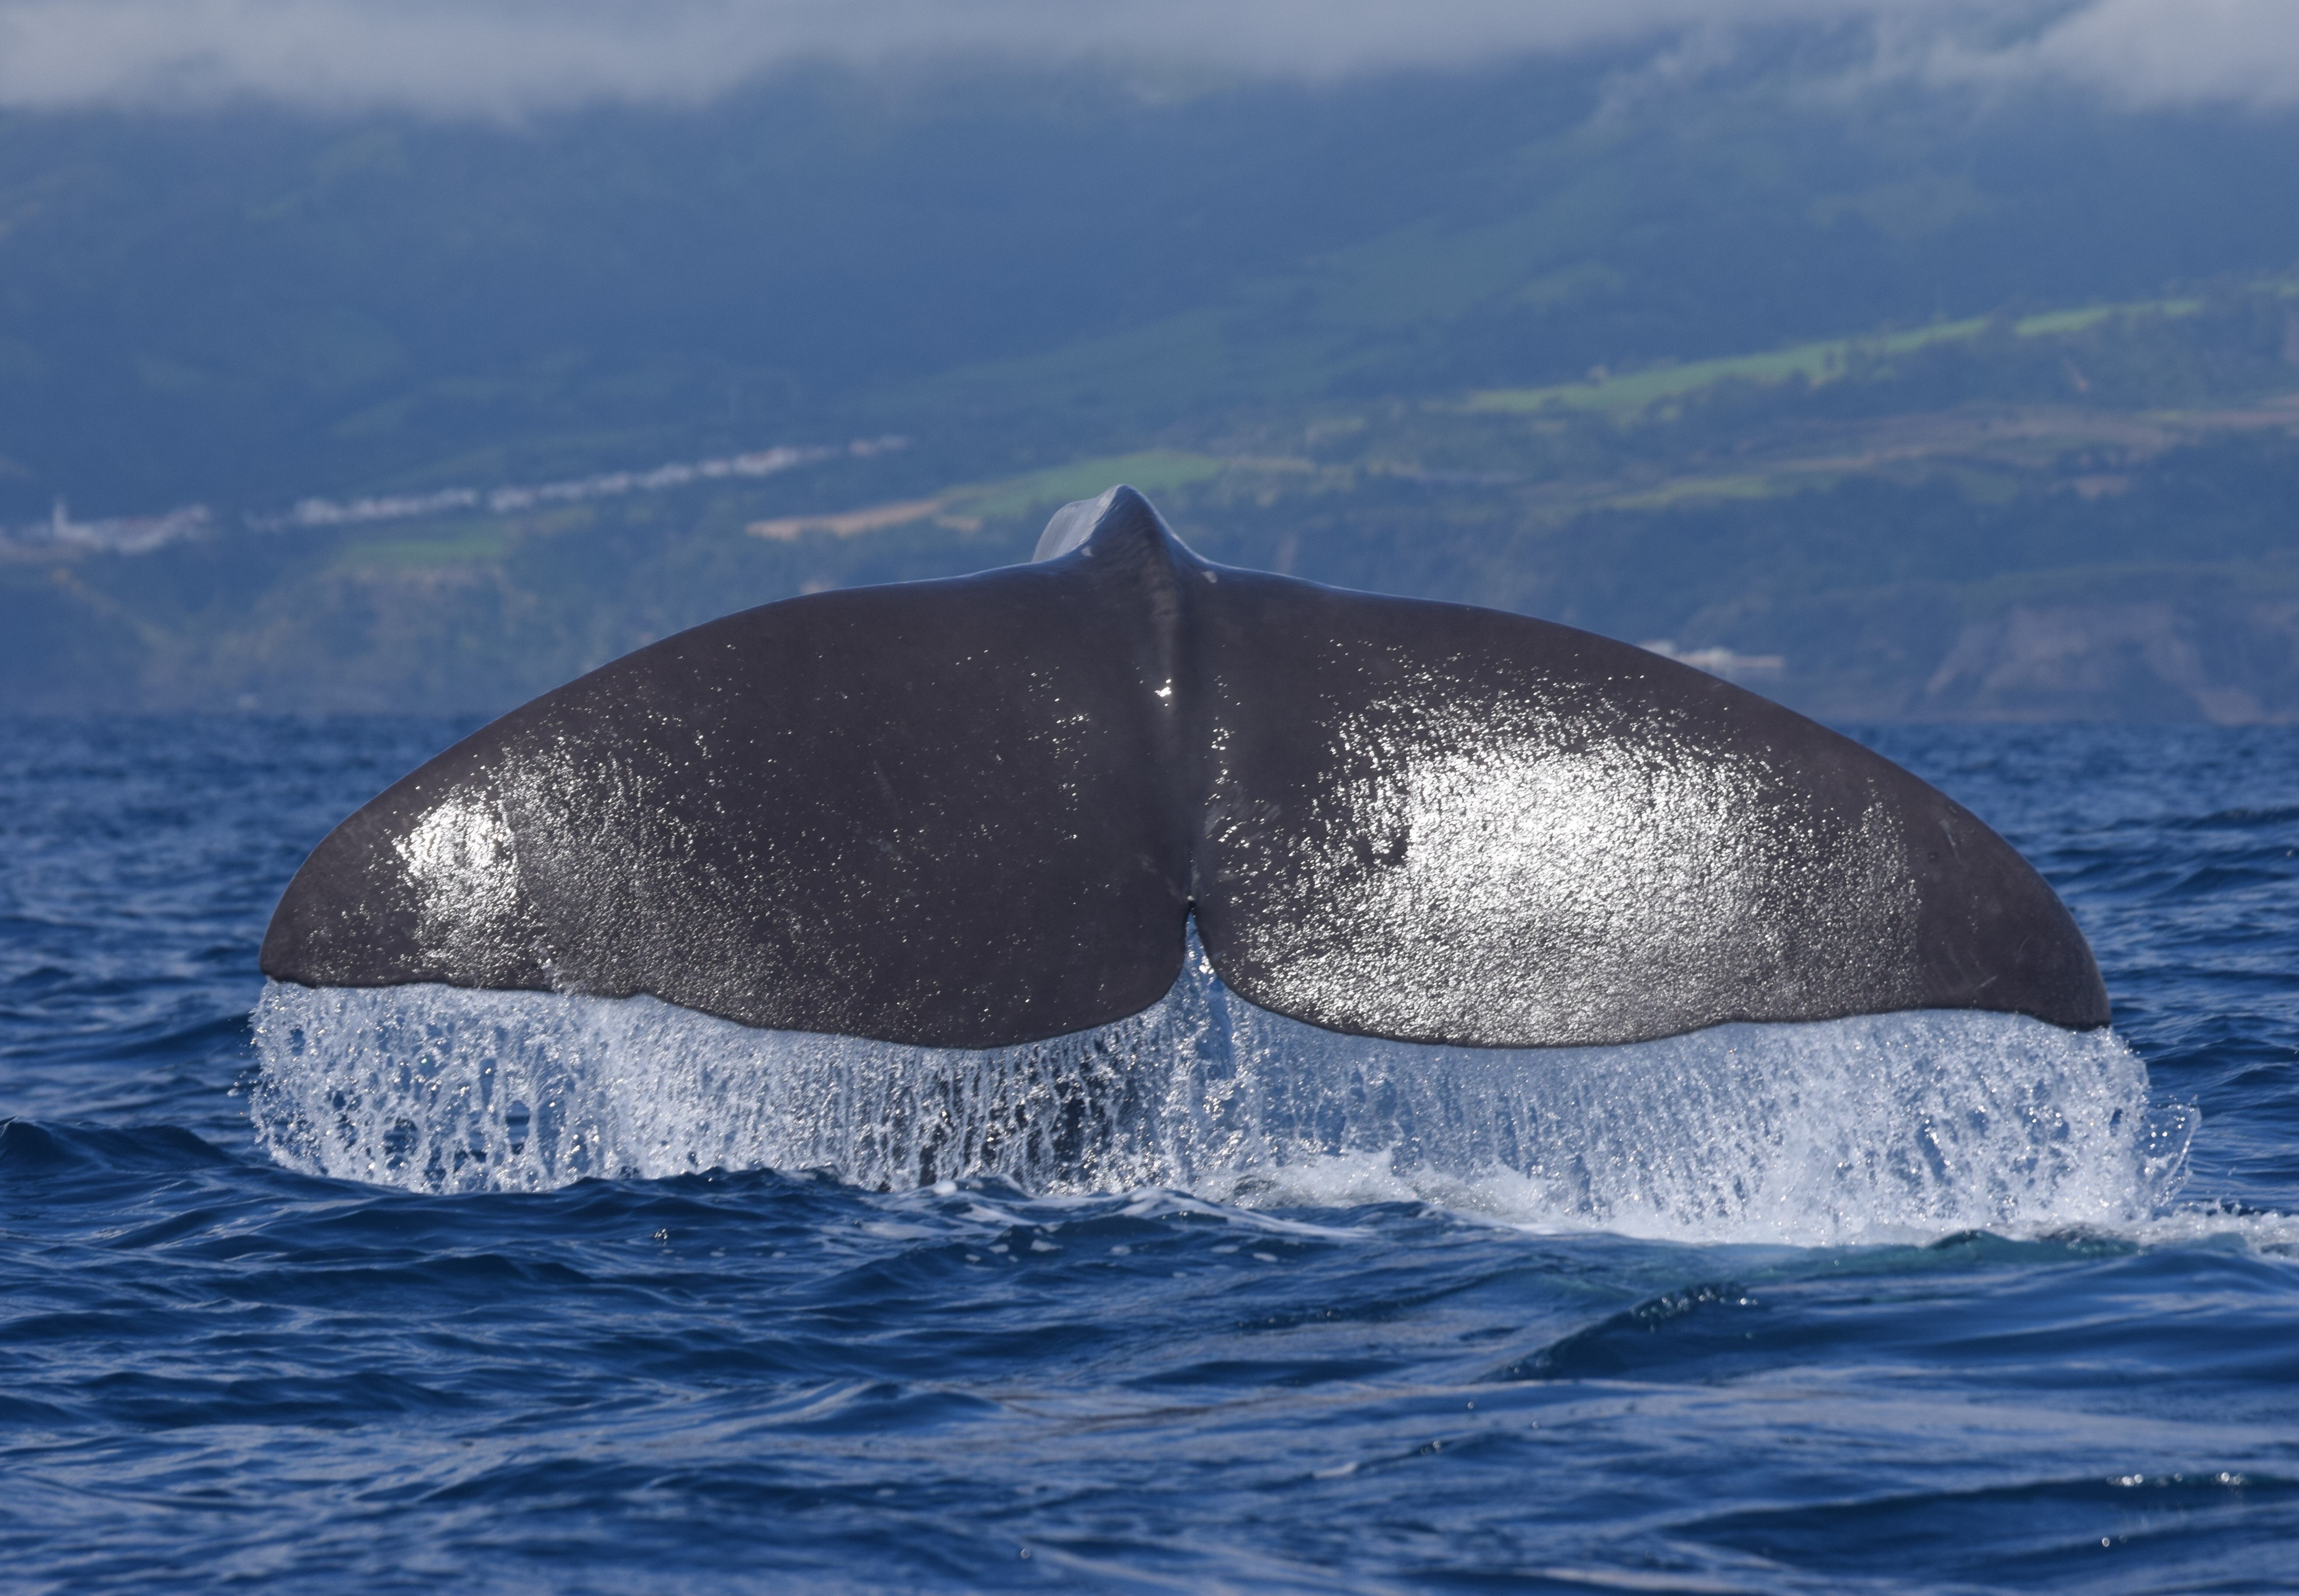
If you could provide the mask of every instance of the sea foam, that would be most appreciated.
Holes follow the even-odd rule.
[[[1193,940],[1182,978],[1143,1013],[1091,1030],[1006,1049],[945,1050],[747,1028],[656,1001],[413,986],[361,990],[270,986],[253,1015],[260,1068],[252,1106],[258,1138],[281,1163],[313,1173],[435,1192],[544,1189],[593,1177],[658,1177],[718,1168],[817,1168],[869,1188],[898,1190],[971,1177],[1001,1178],[1041,1195],[1170,1187],[1230,1203],[1302,1204],[1430,1200],[1523,1223],[1691,1240],[1818,1244],[1908,1238],[1974,1228],[2013,1232],[2137,1226],[2161,1212],[2183,1177],[2194,1111],[2149,1108],[2145,1066],[2112,1032],[2072,1033],[2021,1016],[1928,1011],[1799,1024],[1731,1024],[1633,1046],[1515,1050],[1430,1046],[1342,1036],[1269,1013],[1228,993]]]

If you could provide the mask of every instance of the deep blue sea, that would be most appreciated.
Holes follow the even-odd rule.
[[[1959,1090],[2029,1103],[1987,1136],[1870,1078],[1865,1054],[1800,1052],[1759,1113],[1709,1099],[1608,1201],[1531,1190],[1502,1170],[1423,1180],[1379,1147],[1331,1159],[1318,1176],[1108,1190],[987,1176],[884,1192],[818,1169],[711,1168],[647,1178],[526,1161],[524,1182],[458,1178],[403,1116],[338,1173],[270,1121],[302,1055],[254,1046],[257,939],[287,876],[334,822],[469,727],[413,719],[0,720],[0,1587],[698,1592],[725,1590],[2177,1592],[2299,1590],[2299,732],[2270,729],[1895,728],[1868,740],[1974,808],[2042,867],[2073,908],[2105,968],[2120,1038],[2062,1064],[1928,1042]],[[1787,1144],[1871,1170],[1867,1186],[1800,1185],[1780,1173]],[[688,1145],[715,1145],[708,1103],[648,1087]],[[2096,1065],[2129,1100],[2087,1121],[2068,1083]],[[1731,1173],[1703,1195],[1650,1184],[1660,1166]]]

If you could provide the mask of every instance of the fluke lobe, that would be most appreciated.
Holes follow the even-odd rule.
[[[746,1024],[948,1047],[1008,1046],[1109,1023],[1158,1002],[1180,973],[1190,915],[1222,981],[1251,1004],[1330,1030],[1398,1040],[1512,1047],[1631,1043],[1734,1020],[1797,1021],[1918,1008],[2017,1012],[2075,1030],[2106,1024],[2108,1000],[2089,948],[2048,885],[1972,815],[1896,765],[1776,704],[1648,652],[1560,625],[1471,607],[1363,595],[1208,564],[1184,548],[1141,495],[1123,486],[1057,515],[1033,564],[967,577],[799,597],[714,621],[637,651],[504,715],[393,786],[329,834],[295,877],[263,939],[261,968],[279,981],[364,988],[419,982],[658,998]]]

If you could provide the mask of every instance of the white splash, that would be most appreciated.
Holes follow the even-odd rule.
[[[2017,1233],[2155,1223],[2184,1173],[2192,1110],[2149,1110],[2145,1065],[2110,1033],[2073,1034],[2021,1017],[1931,1011],[1808,1024],[1724,1026],[1664,1041],[1611,1048],[1514,1050],[1434,1047],[1339,1036],[1254,1008],[1226,992],[1193,942],[1183,978],[1158,1005],[1116,1024],[1041,1043],[987,1051],[938,1050],[743,1027],[658,1002],[414,987],[367,990],[271,986],[254,1014],[262,1071],[253,1109],[259,1138],[281,1162],[311,1172],[430,1191],[538,1190],[594,1176],[655,1177],[717,1167],[821,1168],[873,1189],[905,1189],[968,1176],[1000,1176],[1042,1194],[1177,1188],[1220,1201],[1266,1204],[1427,1200],[1529,1224],[1689,1240],[1821,1244],[1910,1239],[1972,1228]]]

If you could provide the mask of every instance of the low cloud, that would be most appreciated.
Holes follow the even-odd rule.
[[[2289,0],[2096,0],[2068,11],[2029,38],[1989,50],[1946,40],[1936,48],[1931,65],[1935,76],[2016,84],[2038,79],[2057,79],[2100,90],[2129,104],[2149,106],[2221,103],[2273,111],[2299,103],[2299,6]]]
[[[1796,22],[1860,22],[1874,29],[1880,70],[1948,82],[2075,84],[2134,104],[2223,103],[2272,109],[2299,101],[2299,5],[2281,0],[0,0],[0,104],[21,108],[183,107],[248,98],[321,111],[394,108],[448,116],[510,117],[602,100],[679,103],[705,101],[792,60],[828,58],[864,63],[960,53],[1050,62],[1100,56],[1202,64],[1249,72],[1321,77],[1647,40],[1672,49],[1686,36],[1728,37],[1735,29]]]

